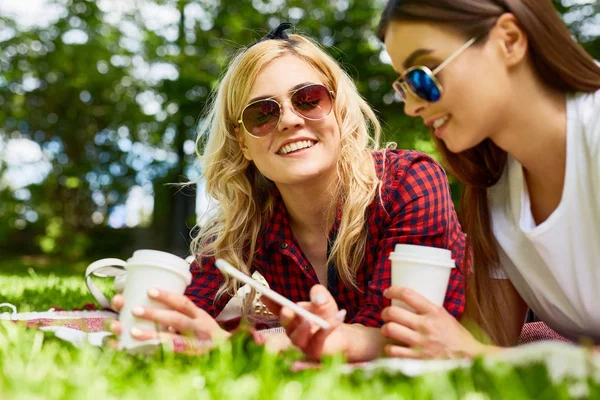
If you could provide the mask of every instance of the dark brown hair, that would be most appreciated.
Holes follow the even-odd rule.
[[[573,92],[577,91],[592,92],[600,89],[600,68],[593,59],[572,37],[549,0],[390,0],[384,10],[377,31],[378,36],[383,42],[389,23],[399,21],[418,21],[438,23],[451,27],[467,37],[483,37],[490,31],[499,17],[505,13],[513,13],[528,39],[530,56],[536,72],[550,86],[564,92]],[[507,154],[488,139],[475,147],[456,154],[449,151],[441,140],[433,138],[451,172],[464,184],[459,209],[461,223],[467,235],[468,248],[473,253],[474,277],[474,292],[479,314],[478,321],[497,344],[508,345],[508,333],[502,330],[502,323],[493,329],[490,319],[503,314],[499,304],[500,300],[489,296],[489,270],[499,263],[497,247],[492,231],[486,190],[498,182],[505,167]]]

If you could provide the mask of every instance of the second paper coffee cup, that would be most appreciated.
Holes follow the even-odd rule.
[[[443,305],[451,271],[455,266],[450,250],[427,246],[404,244],[397,244],[393,252],[390,253],[389,258],[391,261],[391,286],[407,287],[419,293],[433,303],[439,306]],[[413,309],[402,302],[394,299],[391,304],[414,311]]]
[[[191,281],[191,274],[189,270],[189,263],[177,256],[169,253],[153,250],[137,250],[127,262],[126,268],[127,274],[123,295],[126,303],[120,313],[120,319],[123,330],[119,340],[119,348],[131,350],[148,346],[156,345],[155,341],[140,342],[132,338],[129,330],[134,327],[144,330],[152,331],[157,329],[156,325],[151,321],[136,318],[130,311],[137,306],[160,308],[166,308],[163,304],[151,300],[146,293],[152,288],[158,288],[182,294]]]

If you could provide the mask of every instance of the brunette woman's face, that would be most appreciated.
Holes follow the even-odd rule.
[[[409,93],[404,104],[406,114],[415,117],[420,117],[436,136],[441,139],[449,150],[456,153],[474,147],[487,138],[492,137],[502,123],[511,100],[509,78],[500,53],[494,46],[494,40],[483,40],[475,43],[465,50],[442,69],[436,76],[442,87],[442,95],[438,101],[430,103]],[[470,39],[444,26],[420,22],[394,21],[388,27],[385,37],[385,45],[393,66],[398,73],[402,73],[412,66],[426,66],[432,71]]]

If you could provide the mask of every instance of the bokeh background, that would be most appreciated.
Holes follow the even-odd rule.
[[[231,53],[253,42],[284,20],[295,24],[297,30],[318,39],[355,79],[361,93],[376,110],[383,123],[385,141],[396,141],[400,147],[420,150],[436,156],[428,132],[420,121],[406,118],[389,84],[396,78],[388,57],[373,33],[385,1],[343,0],[0,0],[0,269],[50,265],[66,268],[103,256],[127,257],[136,248],[155,248],[187,255],[191,229],[202,216],[208,202],[200,184],[183,188],[167,184],[196,180],[201,172],[194,159],[196,129],[210,95]],[[556,0],[555,6],[575,36],[597,60],[600,56],[600,3],[596,0]],[[452,181],[453,197],[458,198],[460,186]]]

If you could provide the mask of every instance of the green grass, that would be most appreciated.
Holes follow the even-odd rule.
[[[184,399],[334,399],[362,398],[377,399],[517,399],[521,398],[568,399],[571,382],[551,382],[544,365],[538,364],[515,368],[507,365],[491,367],[479,360],[471,368],[447,373],[431,374],[416,378],[382,372],[367,374],[361,371],[345,374],[340,370],[344,360],[335,357],[326,360],[321,369],[292,372],[290,365],[302,355],[292,350],[276,356],[255,344],[249,335],[241,332],[207,355],[187,356],[163,351],[151,356],[133,355],[105,348],[86,347],[79,349],[44,332],[8,322],[0,323],[0,399],[159,399],[163,398]],[[73,271],[74,275],[53,273],[50,269],[30,266],[15,268],[0,265],[0,302],[12,302],[21,310],[46,310],[51,307],[72,308],[91,302],[81,271]],[[600,386],[590,380],[587,385],[589,398],[600,397]]]

